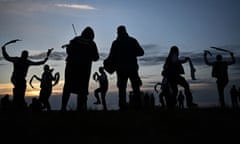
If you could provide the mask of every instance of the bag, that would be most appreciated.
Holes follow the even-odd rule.
[[[106,58],[103,62],[103,66],[104,68],[109,74],[113,74],[116,70],[116,66],[114,60],[109,58],[110,57]]]

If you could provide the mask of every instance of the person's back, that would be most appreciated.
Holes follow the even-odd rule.
[[[144,51],[143,49],[137,41],[137,40],[129,36],[126,30],[125,26],[119,26],[117,30],[118,35],[117,39],[113,41],[111,48],[110,53],[107,59],[110,60],[111,67],[113,66],[114,68],[110,68],[110,73],[111,73],[113,69],[116,71],[117,75],[117,84],[119,91],[119,104],[120,110],[126,110],[126,92],[127,82],[129,78],[131,82],[134,95],[134,104],[135,108],[139,109],[141,107],[140,92],[140,87],[142,84],[142,82],[139,76],[138,71],[139,67],[137,62],[137,58],[138,56],[142,56],[144,55]],[[105,60],[104,65],[105,66],[107,70],[109,68]]]
[[[224,94],[224,90],[227,85],[229,81],[228,74],[228,66],[233,64],[235,63],[235,59],[233,53],[231,52],[228,53],[231,55],[231,61],[223,61],[222,55],[218,54],[216,57],[216,61],[210,62],[207,58],[207,54],[211,52],[207,51],[204,51],[204,60],[207,65],[212,66],[212,77],[214,77],[218,80],[216,80],[218,92],[220,104],[221,104],[221,107],[225,107],[225,101]]]
[[[212,76],[215,77],[220,80],[220,79],[226,81],[228,81],[229,80],[228,75],[228,63],[224,61],[217,61],[213,63]]]
[[[89,78],[90,78],[92,62],[98,60],[99,56],[96,44],[94,41],[94,32],[92,28],[91,27],[87,27],[82,31],[81,36],[78,36],[71,40],[66,49],[67,55],[66,61],[65,76],[64,86],[63,93],[61,110],[65,111],[70,95],[70,93],[74,93],[78,95],[77,100],[77,110],[86,110],[87,106],[86,107],[87,101],[87,96],[89,92],[88,90],[89,84]]]
[[[183,62],[184,64],[187,60],[186,59],[182,60],[179,59],[179,50],[177,46],[172,46],[169,53],[168,57],[167,57],[163,67],[164,70],[163,70],[166,76],[170,79],[174,79],[178,76],[182,74],[185,74],[182,64]]]
[[[235,59],[232,52],[230,53],[232,60],[230,61],[223,61],[222,55],[219,55],[219,53],[216,57],[216,61],[210,62],[209,62],[207,58],[207,53],[209,52],[205,51],[204,54],[204,59],[206,64],[212,66],[212,77],[214,77],[218,79],[224,79],[228,81],[228,66],[233,64],[235,63]]]
[[[124,36],[124,37],[119,38],[115,41],[113,45],[113,51],[114,50],[115,50],[117,54],[116,56],[116,60],[117,70],[129,70],[134,69],[134,70],[138,69],[137,58],[135,57],[140,56],[141,56],[145,53],[144,52],[140,50],[142,49],[135,43],[137,43],[135,39],[128,36]],[[116,47],[114,47],[115,46],[116,44]]]
[[[81,65],[87,65],[91,64],[92,61],[96,61],[98,58],[98,54],[97,54],[95,49],[96,47],[95,43],[91,40],[89,40],[81,36],[77,37],[74,38],[74,39],[70,41],[70,45],[67,49],[67,53],[68,55],[66,61],[71,63],[72,62],[77,63]]]
[[[51,90],[52,88],[52,83],[54,79],[53,74],[52,76],[52,71],[48,68],[47,70],[46,68],[42,75],[41,80],[40,88],[41,87],[42,88]],[[47,66],[48,67],[46,64],[45,67]]]

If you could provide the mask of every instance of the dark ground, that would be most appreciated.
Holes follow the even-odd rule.
[[[8,140],[8,143],[17,141],[17,143],[82,143],[109,143],[113,144],[118,143],[124,144],[129,143],[135,144],[144,143],[148,144],[153,143],[215,143],[240,143],[240,110],[228,108],[223,109],[219,108],[198,108],[196,109],[172,110],[165,110],[159,109],[152,111],[141,112],[99,111],[92,111],[82,112],[72,111],[62,112],[58,111],[33,113],[34,112],[0,112],[1,118],[0,122],[1,140],[2,141]]]

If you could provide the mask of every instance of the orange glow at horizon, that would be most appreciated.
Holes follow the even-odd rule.
[[[39,96],[40,90],[39,82],[34,82],[31,84],[35,87],[33,88],[28,84],[27,83],[27,88],[25,94],[26,97],[34,97]],[[4,83],[0,84],[0,96],[2,96],[8,94],[11,96],[13,95],[12,91],[13,87],[12,83]],[[61,95],[62,93],[64,82],[64,80],[60,80],[58,84],[57,85],[53,87],[52,91],[52,95]],[[109,92],[117,92],[118,90],[115,84],[111,84],[109,87],[108,93]],[[89,93],[93,93],[96,88],[98,88],[98,85],[95,85],[90,83],[89,88]]]

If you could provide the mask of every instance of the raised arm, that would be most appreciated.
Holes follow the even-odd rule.
[[[41,78],[40,78],[35,75],[33,75],[30,80],[29,83],[32,88],[34,88],[34,86],[32,84],[33,79],[35,78],[41,82]]]
[[[9,61],[13,61],[13,58],[9,56],[7,52],[6,51],[6,46],[12,43],[14,43],[21,40],[17,39],[16,40],[12,40],[6,43],[2,46],[2,53],[4,58]]]
[[[30,61],[30,65],[41,65],[45,63],[47,63],[45,62],[49,59],[48,58],[47,56],[44,60],[36,62],[32,61]]]
[[[53,48],[49,48],[51,49],[48,49],[46,58],[44,60],[37,62],[35,62],[31,61],[30,65],[41,65],[45,63],[47,62],[45,61],[47,61],[49,56],[53,50]]]
[[[208,51],[204,51],[204,60],[207,65],[212,65],[212,63],[208,61],[207,56],[208,53],[212,54]]]

